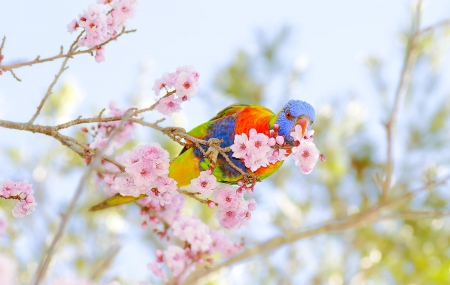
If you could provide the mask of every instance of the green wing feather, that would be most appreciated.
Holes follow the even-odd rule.
[[[141,194],[141,195],[137,197],[129,196],[123,196],[119,194],[117,194],[96,205],[90,208],[89,211],[96,211],[104,209],[111,207],[120,205],[128,203],[147,197],[147,195]]]

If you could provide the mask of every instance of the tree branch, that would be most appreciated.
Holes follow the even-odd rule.
[[[115,40],[124,34],[126,34],[136,32],[136,30],[127,30],[123,29],[118,35],[99,45],[89,49],[85,50],[70,52],[63,54],[59,53],[58,55],[42,59],[38,56],[37,55],[36,59],[31,61],[14,64],[8,65],[0,65],[0,69],[5,69],[10,70],[19,68],[25,66],[31,66],[33,65],[51,61],[62,58],[71,58],[76,55],[92,53],[99,48],[109,43],[110,42]],[[76,39],[75,44],[72,44],[74,50],[78,49],[75,47],[75,45],[78,40],[77,41]],[[80,35],[79,34],[78,39],[82,36]]]
[[[62,216],[62,220],[60,225],[45,255],[45,258],[41,262],[37,270],[34,285],[38,285],[42,280],[44,276],[53,255],[57,244],[63,234],[69,220],[69,219],[73,212],[84,187],[84,186],[91,175],[100,163],[102,159],[103,150],[108,148],[114,138],[119,132],[120,129],[130,117],[130,112],[124,113],[124,115],[119,127],[115,128],[105,145],[103,149],[100,149],[94,157],[89,166],[81,178],[77,188],[73,197],[66,211]]]
[[[119,245],[115,246],[109,250],[104,258],[103,262],[94,270],[91,276],[90,280],[92,280],[94,281],[98,279],[105,270],[109,267],[111,263],[117,255],[121,249],[121,247],[122,246]]]
[[[393,131],[396,125],[397,121],[400,104],[408,91],[412,69],[417,55],[417,46],[420,34],[420,31],[421,1],[419,1],[416,10],[416,16],[413,29],[413,34],[407,49],[404,60],[399,82],[397,88],[393,106],[390,117],[385,126],[387,135],[387,149],[386,176],[383,182],[381,199],[385,200],[391,185],[393,170],[394,166],[392,150],[393,146]]]
[[[448,26],[450,26],[450,19],[446,19],[446,20],[441,21],[426,28],[422,30],[421,29],[420,35],[423,36],[429,33],[431,33],[440,28],[444,28]]]
[[[431,182],[418,189],[406,193],[399,197],[388,202],[381,203],[361,213],[357,214],[338,220],[330,221],[313,226],[308,229],[304,229],[296,233],[283,233],[283,235],[275,237],[267,241],[247,249],[206,271],[202,270],[198,270],[188,277],[184,285],[196,284],[201,279],[206,278],[210,275],[222,269],[255,255],[278,248],[283,245],[320,234],[346,230],[374,223],[386,219],[400,218],[403,216],[388,215],[384,216],[380,215],[382,211],[392,208],[399,204],[420,194],[425,190],[429,190],[444,184],[450,179],[450,175],[436,183]]]

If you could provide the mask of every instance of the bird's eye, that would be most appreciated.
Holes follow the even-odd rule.
[[[310,124],[311,125],[315,122],[313,121],[311,121]]]
[[[295,117],[291,114],[290,110],[286,110],[285,113],[286,118],[290,120],[293,120],[294,118]]]

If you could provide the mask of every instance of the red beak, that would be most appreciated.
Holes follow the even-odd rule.
[[[304,118],[302,118],[296,123],[301,126],[302,130],[302,134],[304,137],[305,132],[306,133],[308,125],[308,119]]]

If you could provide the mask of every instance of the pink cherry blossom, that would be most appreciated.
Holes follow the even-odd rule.
[[[248,206],[248,202],[244,200],[243,196],[237,193],[235,188],[229,185],[221,185],[215,189],[214,194],[214,198],[218,205],[218,211],[216,212],[216,216],[223,227],[229,229],[236,229],[245,224],[246,216],[249,211]]]
[[[209,227],[197,218],[195,217],[181,216],[177,219],[176,219],[172,225],[173,231],[173,235],[183,241],[189,243],[192,251],[197,252],[201,251],[205,252],[211,247],[212,240]]]
[[[173,179],[165,176],[158,176],[156,182],[156,186],[159,192],[160,193],[164,194],[165,193],[174,194],[178,188],[177,186],[177,182]]]
[[[247,136],[244,132],[242,135],[235,135],[234,142],[234,144],[230,146],[230,147],[233,152],[233,157],[240,158],[245,158],[249,153],[249,141]]]
[[[168,282],[168,280],[167,276],[162,270],[156,262],[153,262],[148,264],[148,267],[152,272],[155,276],[160,277],[161,277],[164,282]]]
[[[303,131],[301,126],[300,125],[296,125],[293,133],[292,131],[290,134],[294,139],[295,140],[300,142],[304,140],[311,142],[314,142],[314,136],[313,138],[314,132],[314,130],[310,130],[305,132],[305,134],[302,134]]]
[[[248,159],[245,160],[245,165],[246,167],[251,169],[251,171],[255,171],[261,167],[265,167],[268,166],[269,162],[268,157],[267,155],[272,153],[271,149],[267,152],[259,152],[256,150],[252,150],[252,152]]]
[[[268,158],[268,162],[273,164],[279,161],[284,160],[287,158],[287,151],[284,149],[275,149]]]
[[[119,175],[121,176],[116,176],[112,185],[111,184],[111,189],[124,196],[129,196],[138,197],[142,192],[143,187],[139,187],[135,185],[133,177],[126,175]]]
[[[283,145],[284,143],[284,137],[282,136],[277,136],[276,139],[276,143],[280,145]]]
[[[157,178],[157,176],[154,172],[154,170],[153,166],[149,163],[140,163],[131,168],[126,170],[129,173],[133,176],[135,185],[138,186],[144,186],[149,187],[153,185]]]
[[[178,74],[182,74],[180,73],[185,72],[189,74],[191,74],[190,75],[194,81],[195,84],[198,85],[199,77],[199,73],[196,71],[195,70],[193,66],[185,66],[181,67],[178,67],[176,73]]]
[[[16,183],[14,181],[6,180],[4,181],[0,181],[0,196],[4,198],[8,198],[12,196],[17,196],[18,194],[18,190],[20,190],[16,187]]]
[[[143,160],[140,153],[133,151],[134,152],[127,150],[125,151],[117,156],[116,155],[116,160],[120,163],[124,165],[127,171],[131,171],[129,170],[134,167],[134,166],[143,162]]]
[[[77,22],[78,21],[74,19],[74,20],[67,25],[67,28],[68,32],[73,33],[79,26]]]
[[[178,77],[176,82],[174,86],[177,91],[177,94],[180,98],[187,95],[187,99],[191,99],[193,96],[197,91],[197,83],[192,76],[193,75],[187,72],[183,71],[182,72],[178,74]]]
[[[277,143],[275,138],[274,137],[270,137],[268,141],[268,145],[271,147],[272,147]]]
[[[242,159],[246,167],[253,171],[255,171],[261,167],[267,167],[271,163],[275,163],[286,158],[286,151],[279,151],[273,148],[277,142],[274,137],[269,137],[263,133],[259,133],[254,129],[249,130],[249,138],[247,139],[247,134],[235,135],[234,145],[229,146],[233,152],[233,157],[240,158]],[[277,140],[281,142],[281,139]]]
[[[148,145],[138,146],[133,151],[137,151],[142,158],[146,161],[155,161],[159,159],[162,159],[167,160],[168,164],[169,162],[169,156],[168,152],[163,149],[159,144],[155,143],[149,143]]]
[[[257,206],[256,200],[255,199],[252,199],[248,200],[248,210],[251,211],[255,210]]]
[[[300,143],[300,145],[292,148],[293,157],[296,165],[300,167],[301,172],[304,174],[309,174],[312,170],[316,163],[319,158],[320,154],[314,143],[306,140],[305,140]]]
[[[14,217],[23,217],[31,213],[35,208],[37,204],[33,195],[34,191],[31,184],[26,181],[14,181],[7,180],[3,181],[0,181],[0,198],[14,199],[19,201],[17,203],[13,208],[12,213]]]
[[[118,18],[123,22],[134,17],[135,13],[136,5],[137,1],[135,0],[119,0],[113,4],[113,8],[118,14]]]
[[[176,193],[177,188],[177,184],[175,180],[168,177],[170,161],[168,152],[162,148],[158,143],[151,143],[150,144],[137,146],[130,151],[126,151],[116,157],[117,161],[125,166],[125,170],[126,174],[122,173],[118,173],[112,178],[105,175],[105,183],[111,184],[111,189],[125,196],[132,196],[137,197],[142,194],[148,195],[149,201],[143,199],[141,205],[145,206],[150,202],[156,202],[160,205],[170,204],[172,200],[172,195]]]
[[[302,127],[300,125],[296,125],[293,132],[290,133],[290,134],[294,139],[294,140],[298,141],[302,141],[303,140],[303,136],[302,131],[303,133]]]
[[[77,43],[78,46],[84,46],[91,48],[101,45],[113,37],[117,35],[118,32],[122,30],[125,25],[127,20],[134,17],[137,0],[121,0],[117,1],[105,0],[98,0],[99,4],[107,5],[113,9],[111,10],[107,10],[105,6],[91,5],[79,16],[78,20],[73,20],[67,27],[69,32],[73,32],[79,27],[83,28],[85,32],[83,36]],[[98,51],[94,59],[98,62],[104,61],[104,55],[102,51]]]
[[[176,194],[171,195],[172,200],[171,203],[161,206],[159,202],[150,197],[142,199],[137,201],[139,205],[140,205],[146,209],[151,209],[158,212],[158,216],[165,220],[168,224],[172,224],[180,215],[185,203],[185,199],[182,195]],[[158,224],[159,220],[157,221],[151,212],[142,211],[141,214],[149,224]]]
[[[210,234],[212,238],[211,253],[213,254],[217,252],[221,252],[223,256],[224,257],[228,257],[234,254],[241,249],[242,249],[242,247],[239,243],[235,243],[231,241],[229,237],[222,231],[218,231],[212,230],[211,229]]]
[[[103,149],[107,143],[108,142],[108,138],[104,138],[99,135],[97,135],[92,143],[89,144],[89,147],[93,149]],[[107,148],[103,150],[103,154],[106,155],[111,155],[113,152],[113,146],[111,142]]]
[[[162,218],[164,218],[166,222],[172,224],[177,217],[181,214],[181,210],[182,210],[185,204],[185,198],[181,195],[177,194],[179,195],[172,195],[172,201],[171,203],[164,206],[164,210],[160,213]]]
[[[175,112],[179,112],[181,110],[181,106],[180,105],[182,101],[180,98],[175,98],[174,94],[169,96],[161,99],[158,104],[155,108],[156,110],[165,115],[169,115]]]
[[[178,246],[169,246],[164,252],[164,259],[167,265],[172,272],[174,276],[178,277],[179,276],[184,273],[187,266],[187,262],[188,258],[186,254],[185,250]]]
[[[106,11],[102,10],[99,6],[95,5],[90,5],[87,10],[80,16],[80,20],[77,22],[79,26],[85,29],[86,35],[77,42],[78,46],[86,46],[90,48],[101,44],[106,41],[111,37],[111,33],[109,33],[106,20],[107,20]]]
[[[201,173],[200,171],[200,176],[192,180],[191,181],[192,190],[195,192],[199,192],[203,198],[207,198],[211,196],[213,189],[217,187],[217,180],[215,176],[210,173],[206,171],[202,171]]]
[[[105,48],[101,47],[96,50],[96,52],[95,59],[97,63],[103,62],[105,60],[104,55],[104,49]]]
[[[155,95],[158,96],[159,96],[160,92],[163,88],[168,88],[169,86],[169,85],[164,78],[160,78],[155,80],[155,83],[152,89],[153,90],[155,91]]]
[[[219,207],[219,209],[216,213],[216,217],[218,218],[220,225],[227,229],[236,229],[240,227],[244,224],[246,211],[239,208],[226,208],[220,209]]]
[[[250,150],[252,154],[263,155],[264,155],[272,150],[268,144],[269,137],[262,133],[258,133],[250,136],[249,141]]]
[[[112,142],[112,148],[115,149],[122,147],[126,143],[133,138],[133,133],[137,125],[131,122],[126,122],[114,138]],[[109,138],[109,137],[115,129],[117,127],[121,124],[120,120],[116,121],[98,123],[97,128],[98,126],[98,134],[103,138]],[[109,105],[109,109],[103,117],[115,117],[122,116],[129,109],[119,109],[114,101],[111,101]]]
[[[169,172],[169,167],[170,163],[169,159],[161,158],[157,159],[156,159],[150,162],[152,164],[154,171],[154,173],[158,176],[164,176],[168,174]]]
[[[240,198],[236,192],[236,189],[233,187],[225,185],[220,185],[214,192],[214,197],[215,201],[220,205],[218,206],[223,206],[227,205],[231,207],[233,207],[240,199]]]
[[[32,199],[30,199],[28,200],[33,202],[21,201],[17,202],[12,211],[13,216],[16,217],[23,217],[29,214],[33,211],[34,211],[35,207],[37,204],[38,203],[34,202],[34,198]]]

